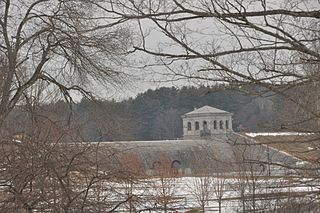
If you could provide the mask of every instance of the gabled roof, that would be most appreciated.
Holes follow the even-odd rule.
[[[203,106],[203,107],[196,109],[195,110],[185,114],[185,115],[189,115],[204,114],[232,114],[232,113],[216,108],[209,106]]]

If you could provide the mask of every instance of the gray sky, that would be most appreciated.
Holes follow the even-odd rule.
[[[179,87],[187,85],[213,84],[209,82],[185,79],[173,75],[165,66],[161,65],[161,61],[156,57],[139,52],[136,52],[128,57],[131,62],[131,67],[126,68],[126,72],[131,76],[128,82],[119,87],[108,90],[99,89],[97,85],[97,90],[100,95],[109,99],[113,98],[117,100],[135,96],[139,93],[143,92],[150,88],[155,89],[164,86],[174,86]],[[213,21],[213,19],[200,19],[202,20],[190,21],[176,25],[178,39],[184,33],[186,34],[185,41],[200,52],[205,53],[211,53],[215,51],[231,50],[239,48],[238,41],[230,35],[226,29],[218,22]],[[145,44],[148,49],[160,52],[173,53],[184,53],[184,50],[178,47],[160,32],[158,28],[149,20],[143,20],[141,23],[145,37]],[[169,68],[173,68],[178,72],[190,75],[201,76],[211,78],[215,76],[207,72],[203,74],[196,71],[206,64],[200,60],[194,60],[189,62],[182,61],[176,63]],[[268,7],[273,9],[287,7],[299,3],[299,8],[305,8],[314,9],[313,6],[319,6],[318,2],[314,0],[300,1],[284,1],[269,0],[267,3]],[[238,63],[238,69],[246,70],[247,62],[241,56],[239,59],[227,58],[224,62],[231,65],[232,60],[244,60],[244,63]],[[250,4],[249,10],[261,9],[260,5]],[[138,30],[137,21],[130,23],[132,29]],[[137,46],[141,45],[141,41],[136,36],[135,43]],[[251,44],[244,40],[242,44],[251,47]],[[254,22],[258,23],[261,20],[255,19]],[[241,34],[240,30],[238,33]]]

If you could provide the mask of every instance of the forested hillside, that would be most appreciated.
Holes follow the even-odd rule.
[[[94,102],[83,100],[74,106],[75,112],[83,129],[82,130],[84,140],[96,141],[97,140],[144,140],[173,139],[182,137],[182,124],[181,115],[193,110],[195,108],[208,105],[234,113],[234,119],[233,124],[235,132],[243,129],[249,131],[263,131],[270,130],[275,126],[274,109],[275,107],[273,101],[277,96],[262,94],[256,91],[248,93],[238,90],[233,89],[227,86],[219,85],[221,86],[196,88],[194,87],[185,87],[178,89],[173,87],[169,88],[160,88],[156,90],[149,90],[144,93],[140,94],[135,98],[120,102],[108,101],[102,101]],[[277,104],[279,105],[279,99]]]
[[[179,89],[173,87],[169,88],[164,87],[156,90],[149,90],[133,98],[119,102],[111,101],[90,101],[82,98],[81,102],[70,105],[62,101],[60,101],[42,106],[38,112],[57,122],[63,123],[63,125],[70,125],[81,134],[82,140],[87,141],[142,140],[153,140],[174,139],[182,137],[182,122],[181,115],[201,106],[208,105],[228,111],[234,114],[233,126],[235,131],[245,130],[246,131],[268,131],[276,129],[280,125],[277,119],[279,116],[279,109],[282,102],[277,95],[265,94],[257,88],[253,86],[246,88],[248,89],[238,88],[234,89],[229,86],[220,85],[211,87],[183,87]],[[19,115],[17,110],[12,117]]]

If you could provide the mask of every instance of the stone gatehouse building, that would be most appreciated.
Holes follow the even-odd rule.
[[[223,110],[208,106],[204,106],[200,108],[185,114],[182,116],[183,122],[183,139],[196,139],[210,137],[214,137],[218,135],[225,134],[232,131],[232,113]]]
[[[100,142],[101,145],[106,145],[113,148],[117,154],[120,164],[124,167],[129,167],[135,171],[141,170],[144,173],[150,176],[159,175],[163,170],[172,172],[183,176],[198,175],[217,173],[232,173],[241,170],[253,169],[261,173],[268,174],[274,169],[270,167],[271,164],[279,162],[286,165],[294,165],[297,159],[287,154],[276,149],[271,148],[267,145],[258,143],[252,138],[242,134],[232,131],[232,113],[209,106],[205,106],[187,113],[182,116],[183,124],[183,138],[174,140],[150,141],[126,141]]]

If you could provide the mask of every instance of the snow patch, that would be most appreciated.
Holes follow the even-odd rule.
[[[21,140],[13,139],[13,142],[18,143],[22,143],[22,141]]]
[[[260,133],[245,133],[245,135],[250,137],[265,136],[286,136],[303,135],[310,135],[314,134],[312,133],[295,132],[262,132]]]

